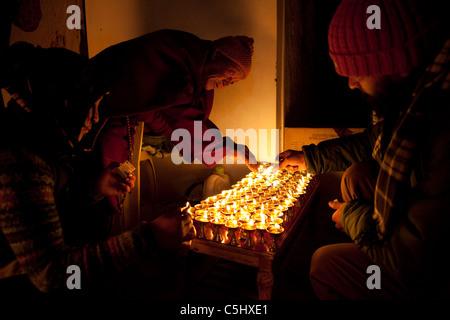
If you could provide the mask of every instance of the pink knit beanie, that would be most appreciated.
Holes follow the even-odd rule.
[[[213,41],[213,45],[218,51],[241,67],[244,72],[244,78],[246,78],[249,73],[251,69],[252,61],[252,57],[254,50],[253,45],[254,39],[244,36],[227,36]]]
[[[411,69],[420,65],[429,59],[431,54],[435,54],[436,40],[436,22],[427,14],[428,10],[425,1],[402,0],[343,0],[338,7],[331,21],[328,34],[329,54],[335,64],[336,72],[343,76],[376,76],[391,75],[411,71]],[[380,7],[380,28],[369,29],[367,21],[375,12],[367,8],[372,5]]]

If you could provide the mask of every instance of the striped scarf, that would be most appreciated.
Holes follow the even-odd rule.
[[[393,132],[391,140],[383,156],[380,146],[382,139],[378,138],[373,151],[373,157],[381,162],[381,166],[375,190],[375,205],[373,218],[377,221],[380,240],[391,232],[393,228],[402,217],[405,206],[406,196],[410,189],[409,181],[418,152],[422,132],[417,128],[421,128],[430,116],[429,107],[430,109],[429,98],[438,90],[450,90],[450,40],[447,40],[443,48],[434,61],[428,68],[413,93],[413,100],[406,112],[401,118]]]

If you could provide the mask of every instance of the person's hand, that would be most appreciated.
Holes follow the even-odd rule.
[[[333,213],[332,217],[332,221],[335,222],[335,227],[343,232],[344,232],[344,230],[341,221],[341,213],[345,205],[345,203],[340,202],[336,200],[333,200],[328,203],[331,208],[335,210],[337,210]]]
[[[260,165],[256,158],[250,150],[247,145],[243,144],[238,144],[229,137],[223,137],[223,145],[226,150],[226,157],[233,157],[236,164],[241,164],[245,163],[248,168],[253,172],[257,173]]]
[[[256,159],[252,153],[250,153],[249,157],[246,157],[245,159],[245,163],[250,170],[257,173],[260,166],[260,163],[256,161]]]
[[[235,157],[239,160],[243,158],[247,167],[253,172],[258,172],[258,167],[259,169],[260,164],[256,159],[256,158],[246,145],[237,145],[236,149],[235,147],[236,153]],[[244,152],[242,155],[242,150],[244,150]]]
[[[279,154],[278,159],[279,163],[278,165],[278,169],[281,170],[285,168],[290,171],[299,171],[306,170],[306,165],[304,155],[302,151],[288,150]]]
[[[192,227],[187,236],[189,240],[182,242],[178,251],[181,255],[186,256],[187,256],[188,253],[192,244],[192,240],[196,237],[196,231],[195,226],[192,226]]]
[[[157,241],[160,248],[167,249],[180,249],[189,245],[191,240],[195,238],[196,232],[190,214],[185,210],[181,212],[179,207],[172,207],[167,213],[163,214],[149,223],[153,234]]]
[[[186,257],[190,249],[192,242],[193,239],[195,239],[197,234],[195,226],[192,223],[192,226],[187,235],[188,240],[181,243],[180,249],[177,251],[182,255]],[[189,212],[190,205],[187,205],[187,206],[181,209],[183,213],[184,214],[189,215],[192,220],[192,216]]]
[[[115,162],[113,162],[105,168],[101,172],[94,183],[92,191],[92,195],[95,197],[106,196],[115,196],[123,194],[130,192],[135,185],[136,178],[133,173],[129,174],[126,179],[122,179],[116,171],[119,164]]]

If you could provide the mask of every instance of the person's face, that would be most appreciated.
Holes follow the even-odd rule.
[[[373,76],[359,77],[353,76],[349,76],[348,81],[349,88],[353,90],[356,89],[360,90],[364,94],[372,98],[376,98],[386,93],[387,78],[384,76],[379,77]]]
[[[370,104],[377,115],[381,117],[385,116],[389,109],[393,109],[390,111],[395,111],[403,105],[406,100],[405,100],[410,94],[410,89],[405,81],[407,74],[402,74],[400,75],[378,76],[367,76],[365,77],[349,76],[348,83],[350,89],[358,89],[361,93],[363,98]]]
[[[91,108],[90,109],[82,127],[79,135],[78,140],[79,142],[91,129],[93,124],[98,122],[99,120],[99,116],[98,107],[103,97],[102,95],[95,103],[95,106]]]
[[[224,71],[225,72],[214,74],[207,78],[205,86],[205,90],[221,89],[226,87],[244,78],[244,75],[242,71],[236,68],[229,68]]]

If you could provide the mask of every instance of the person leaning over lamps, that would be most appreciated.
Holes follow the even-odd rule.
[[[109,47],[91,58],[97,81],[111,93],[101,101],[103,117],[108,119],[105,126],[98,134],[97,147],[104,168],[112,161],[121,163],[129,158],[131,141],[129,132],[133,130],[135,124],[140,121],[145,122],[145,134],[166,136],[170,139],[173,131],[180,128],[187,129],[194,139],[194,121],[200,121],[202,126],[202,138],[205,131],[216,126],[208,119],[213,105],[214,90],[225,88],[247,77],[251,69],[254,39],[244,36],[226,36],[213,41],[201,39],[190,33],[182,31],[165,29],[156,31]],[[225,137],[215,141],[215,152],[234,157],[244,163],[253,171],[257,171],[258,163],[248,147],[240,148],[229,138]],[[198,141],[191,140],[191,150],[195,153],[194,143],[200,143],[202,154],[183,154],[183,158],[190,162],[195,158],[200,160],[210,168],[216,163],[206,163],[202,155],[207,146],[212,147],[212,142]],[[117,207],[116,199],[111,199],[112,207]],[[232,146],[230,151],[226,146]]]
[[[303,147],[301,151],[288,150],[279,155],[280,169],[303,170],[316,174],[334,171],[345,171],[341,182],[342,202],[332,200],[329,204],[335,211],[332,218],[337,227],[349,235],[353,243],[334,244],[320,248],[312,256],[310,278],[317,296],[322,299],[450,298],[450,280],[445,253],[449,245],[448,228],[450,221],[448,206],[450,202],[450,92],[448,23],[449,19],[445,10],[439,10],[439,2],[395,0],[342,0],[330,23],[328,36],[329,52],[338,74],[347,77],[350,89],[358,89],[371,103],[376,114],[382,121],[360,133]],[[369,29],[366,25],[368,6],[375,4],[380,7],[381,29]],[[365,272],[370,265],[377,265],[381,271],[380,288],[370,290],[366,283],[370,275]]]
[[[81,272],[81,295],[96,292],[108,292],[108,286],[102,289],[102,285],[108,284],[112,277],[128,266],[141,260],[155,261],[155,255],[165,249],[176,250],[193,238],[191,216],[187,214],[180,215],[180,208],[173,209],[151,222],[142,222],[134,228],[123,233],[79,246],[68,244],[65,238],[66,225],[61,222],[67,208],[75,208],[81,212],[104,196],[127,193],[134,187],[135,177],[131,174],[124,180],[115,172],[116,165],[112,164],[87,181],[78,179],[79,142],[99,118],[99,104],[106,92],[93,86],[88,59],[64,48],[53,48],[45,49],[24,43],[19,43],[10,47],[0,65],[0,85],[8,91],[12,97],[0,120],[0,295],[13,298],[13,291],[21,297],[36,293],[33,287],[44,293],[66,292],[67,267],[77,265]]]

